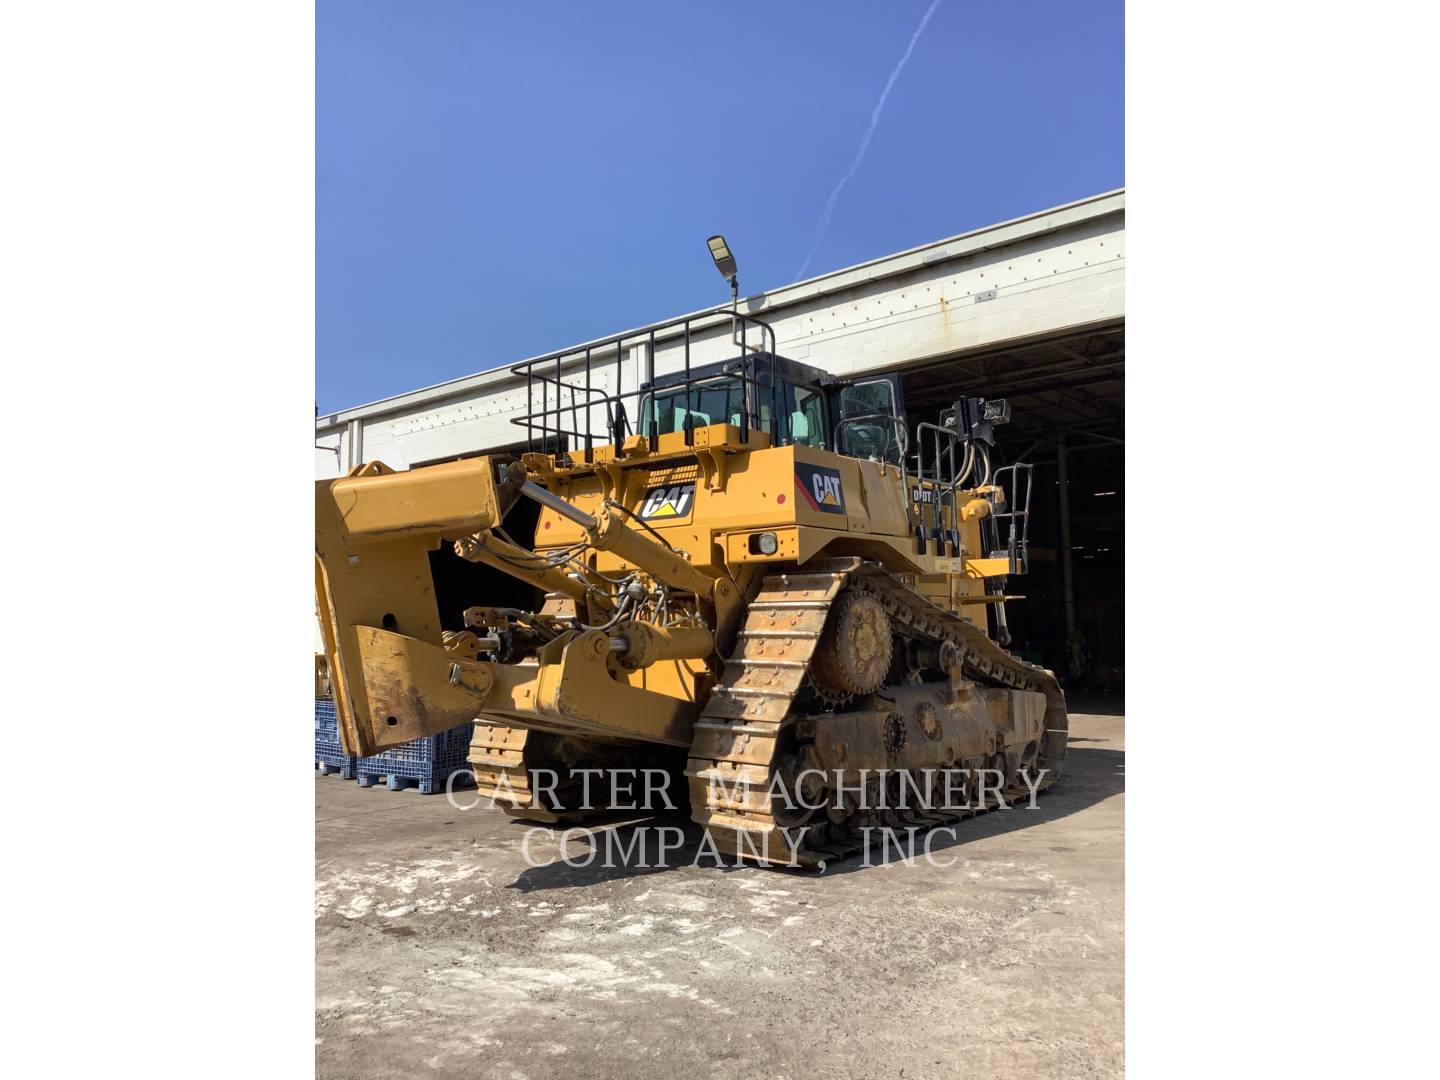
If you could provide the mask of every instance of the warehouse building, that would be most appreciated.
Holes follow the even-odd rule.
[[[1009,586],[1027,601],[1009,606],[1013,649],[1058,671],[1071,687],[1117,690],[1123,687],[1124,431],[1124,191],[1117,190],[867,262],[738,301],[740,310],[773,328],[779,354],[843,377],[898,374],[909,421],[931,420],[962,396],[1009,399],[1013,421],[997,429],[999,457],[1036,465],[1031,527],[1031,572]],[[316,476],[331,478],[368,459],[401,469],[499,450],[524,450],[526,434],[511,421],[538,407],[510,366],[518,357],[495,369],[316,418]],[[631,392],[652,375],[735,356],[729,321],[721,320],[709,333],[682,336],[680,329],[627,328],[566,350],[555,359],[563,369],[590,360],[610,394]]]

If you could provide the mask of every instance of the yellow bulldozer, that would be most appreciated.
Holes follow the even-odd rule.
[[[932,422],[906,419],[898,377],[844,380],[778,355],[770,326],[737,310],[723,309],[647,329],[649,376],[624,389],[626,342],[544,357],[512,368],[527,390],[520,450],[395,471],[376,461],[317,484],[316,599],[345,749],[362,756],[473,721],[470,761],[480,790],[517,817],[544,822],[579,821],[605,804],[576,773],[651,765],[683,774],[692,814],[718,850],[767,863],[816,866],[858,851],[864,829],[877,825],[931,828],[1049,786],[1059,777],[1068,739],[1064,696],[1053,674],[1006,651],[1005,582],[1027,570],[1030,466],[992,467],[995,426],[1010,419],[1007,403],[963,397]],[[692,366],[692,343],[704,318],[729,322],[739,356]],[[670,342],[671,370],[656,373],[657,341]]]

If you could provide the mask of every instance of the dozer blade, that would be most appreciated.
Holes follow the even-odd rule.
[[[356,712],[357,729],[379,742],[403,742],[478,719],[553,733],[688,746],[697,708],[693,703],[632,686],[614,677],[607,663],[608,638],[603,631],[571,632],[551,643],[538,663],[505,664],[459,658],[440,647],[390,631],[364,626],[354,628],[364,706]]]
[[[341,738],[347,753],[366,756],[454,726],[474,716],[457,716],[458,702],[447,698],[401,713],[373,709],[367,687],[367,665],[372,676],[387,668],[379,658],[384,653],[371,634],[384,631],[441,649],[442,633],[428,557],[438,543],[490,529],[500,521],[523,483],[523,470],[514,476],[492,458],[483,457],[406,472],[394,472],[379,462],[360,467],[345,477],[316,484],[316,598],[335,697]],[[398,653],[391,668],[398,673],[404,666]]]
[[[362,729],[377,737],[382,732],[397,744],[446,730],[475,719],[483,699],[495,681],[485,665],[466,663],[464,672],[444,650],[403,635],[363,626],[355,628],[368,713],[357,717]]]
[[[547,643],[536,660],[511,665],[468,659],[445,650],[428,555],[438,542],[474,536],[497,524],[525,481],[523,471],[481,458],[399,473],[371,464],[345,478],[316,485],[317,600],[343,743],[348,753],[366,756],[478,719],[563,735],[688,746],[698,703],[631,684],[615,666],[609,633],[568,631]],[[711,649],[708,631],[696,652],[693,633],[647,635],[646,648],[661,654],[679,645],[679,656],[706,655]],[[577,587],[556,573],[559,587]]]
[[[396,473],[375,462],[356,470],[352,475],[332,481],[322,481],[319,486],[328,489],[340,535],[351,544],[367,544],[416,534],[456,536],[486,531],[498,524],[518,492],[518,482],[502,491],[496,480],[496,461],[488,456]]]

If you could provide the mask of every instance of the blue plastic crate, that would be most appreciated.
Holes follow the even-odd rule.
[[[415,785],[421,793],[428,794],[443,790],[452,773],[467,769],[468,750],[473,732],[473,723],[467,723],[440,734],[419,739],[366,758],[356,758],[346,754],[340,742],[334,700],[329,698],[317,698],[315,708],[315,764],[327,772],[335,768],[345,780],[354,778],[367,788],[383,778],[391,790]]]
[[[334,701],[329,698],[317,698],[315,702],[315,742],[314,765],[327,773],[337,768],[343,780],[356,777],[356,758],[346,753],[340,741]]]
[[[473,723],[466,723],[439,734],[421,738],[370,757],[358,759],[356,763],[356,777],[363,786],[370,786],[383,777],[390,789],[397,790],[413,783],[424,795],[443,790],[451,774],[468,769],[467,758],[474,727]]]

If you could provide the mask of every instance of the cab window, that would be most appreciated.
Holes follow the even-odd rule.
[[[820,448],[824,448],[827,443],[825,426],[824,399],[819,390],[811,387],[791,384],[783,383],[784,412],[788,413],[788,442]]]
[[[684,431],[688,411],[691,427],[696,428],[723,423],[740,425],[744,399],[744,386],[738,379],[722,378],[692,385],[688,392],[682,387],[674,390],[657,392],[653,399],[647,394],[641,405],[641,433],[648,435],[654,423],[658,434]]]
[[[837,426],[839,452],[852,456],[875,459],[895,464],[900,463],[906,450],[907,434],[898,411],[893,382],[881,379],[859,382],[843,388],[838,396],[840,416]]]
[[[897,415],[893,384],[888,380],[872,380],[853,384],[844,388],[840,394],[841,419],[878,414]]]
[[[740,426],[745,392],[741,379],[718,378],[691,385],[689,393],[682,387],[647,394],[641,402],[641,434],[650,435],[653,424],[657,435],[683,431],[688,410],[693,428],[722,423]],[[824,397],[818,388],[781,381],[779,390],[779,417],[784,429],[775,433],[774,398],[763,386],[755,394],[755,409],[750,422],[755,429],[777,436],[777,444],[795,443],[822,448],[828,444]]]

